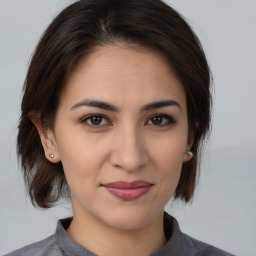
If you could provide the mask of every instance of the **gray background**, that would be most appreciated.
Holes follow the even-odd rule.
[[[246,256],[256,255],[256,225],[255,221],[256,211],[256,170],[255,166],[256,152],[256,81],[255,77],[256,69],[256,0],[168,0],[170,4],[186,17],[198,35],[206,52],[213,74],[215,82],[213,131],[210,142],[205,151],[200,179],[193,203],[185,206],[180,203],[171,203],[165,208],[177,218],[183,231],[199,239],[231,252],[237,255]],[[40,36],[55,14],[72,1],[62,0],[0,0],[0,160],[1,164],[0,195],[0,251],[1,255],[25,245],[45,238],[54,232],[57,219],[72,215],[69,205],[65,204],[50,210],[44,211],[33,208],[25,193],[21,173],[18,167],[15,150],[16,128],[18,120],[22,85],[30,58],[34,48]]]

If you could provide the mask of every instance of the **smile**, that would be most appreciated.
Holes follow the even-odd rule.
[[[129,182],[119,181],[117,182],[110,183],[103,185],[102,185],[106,190],[116,197],[120,199],[128,201],[129,200],[135,200],[141,197],[147,193],[149,191],[153,184],[143,181],[137,181]]]

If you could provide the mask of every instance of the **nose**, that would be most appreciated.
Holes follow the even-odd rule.
[[[112,150],[111,154],[110,159],[111,164],[117,168],[122,169],[129,172],[135,172],[142,168],[146,164],[147,160],[146,146],[144,140],[143,142],[143,137],[138,130],[127,127],[114,134]]]

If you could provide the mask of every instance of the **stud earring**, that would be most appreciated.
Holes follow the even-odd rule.
[[[191,159],[193,157],[193,153],[190,151],[185,152],[190,156]]]
[[[49,154],[50,159],[51,158],[54,158],[54,154]]]

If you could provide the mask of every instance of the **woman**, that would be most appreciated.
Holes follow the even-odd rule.
[[[62,197],[72,200],[73,217],[59,220],[55,234],[37,243],[32,244],[7,255],[145,255],[232,255],[182,233],[175,218],[164,212],[165,204],[173,197],[189,203],[195,188],[201,146],[210,126],[211,97],[210,92],[210,73],[204,53],[197,38],[189,26],[179,14],[160,0],[80,0],[69,6],[56,17],[47,29],[40,41],[31,61],[25,83],[18,137],[18,153],[21,159],[25,181],[33,204],[42,208],[49,208]]]

